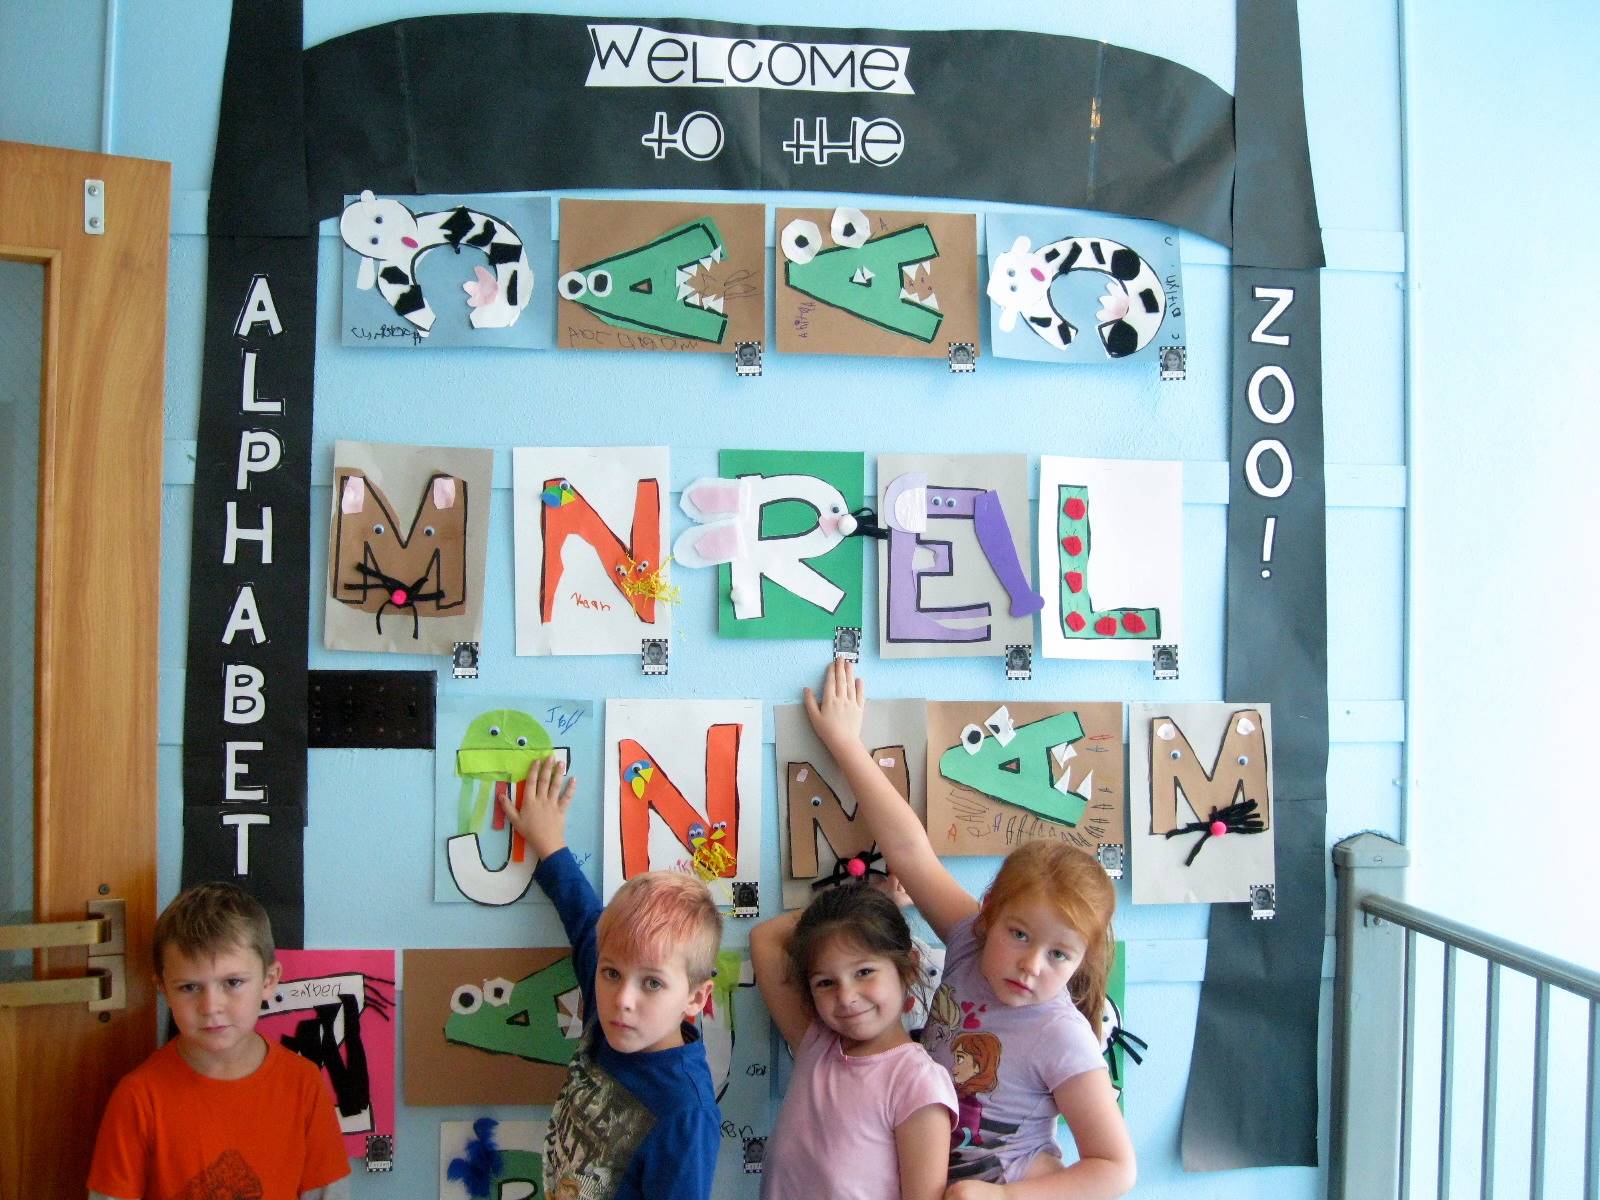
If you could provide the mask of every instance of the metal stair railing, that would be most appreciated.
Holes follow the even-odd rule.
[[[1552,991],[1566,992],[1588,1003],[1582,1193],[1583,1200],[1600,1200],[1600,974],[1404,903],[1400,898],[1410,853],[1404,846],[1370,832],[1341,841],[1333,850],[1338,889],[1336,941],[1334,1052],[1329,1200],[1379,1200],[1411,1196],[1414,1119],[1418,1099],[1416,1070],[1419,938],[1442,946],[1436,1193],[1440,1200],[1457,1200],[1462,1194],[1452,1177],[1455,1154],[1454,1070],[1458,1035],[1458,988],[1465,955],[1484,963],[1483,1096],[1479,1140],[1479,1200],[1495,1200],[1503,973],[1511,971],[1534,982],[1534,1040],[1528,1193],[1530,1200],[1556,1200],[1546,1189]]]

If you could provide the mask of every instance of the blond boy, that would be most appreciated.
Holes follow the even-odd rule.
[[[703,1200],[710,1195],[718,1148],[720,1119],[704,1047],[695,1021],[709,999],[721,935],[721,916],[702,882],[682,875],[654,871],[627,882],[604,909],[565,843],[565,821],[574,786],[554,756],[541,761],[530,778],[520,810],[504,805],[510,821],[540,860],[534,876],[556,907],[573,949],[573,960],[582,989],[587,1034],[553,1110],[544,1153],[544,1183],[551,1196],[574,1195],[591,1200]]]
[[[158,918],[152,943],[156,983],[168,1005],[179,1034],[118,1083],[102,1119],[88,1180],[90,1200],[188,1200],[192,1197],[247,1196],[264,1200],[341,1200],[348,1195],[349,1168],[331,1099],[313,1064],[254,1032],[263,1002],[281,978],[267,913],[255,899],[231,883],[206,883],[184,890]]]

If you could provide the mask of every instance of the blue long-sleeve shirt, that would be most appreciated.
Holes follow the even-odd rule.
[[[604,1200],[705,1200],[710,1196],[717,1158],[721,1122],[700,1031],[685,1022],[683,1046],[652,1052],[623,1053],[611,1048],[596,1017],[595,982],[598,956],[597,923],[603,906],[568,849],[564,848],[539,863],[534,877],[556,908],[572,946],[574,967],[582,990],[586,1027],[583,1045],[571,1064],[569,1078],[554,1106],[544,1153],[544,1184],[547,1195],[560,1196],[563,1179],[577,1180],[584,1196]]]

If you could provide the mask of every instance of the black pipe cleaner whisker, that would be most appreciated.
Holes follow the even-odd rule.
[[[1114,1047],[1120,1049],[1138,1065],[1142,1065],[1141,1050],[1149,1050],[1147,1042],[1118,1025],[1112,1030],[1108,1040],[1108,1053]],[[1134,1049],[1135,1044],[1139,1049]]]
[[[891,532],[879,523],[878,514],[870,507],[863,507],[852,511],[850,515],[856,520],[856,528],[849,536],[867,537],[879,540],[887,540]]]
[[[858,854],[837,859],[831,873],[812,882],[812,888],[819,891],[828,887],[860,882],[864,882],[873,874],[888,877],[886,868],[875,865],[883,860],[883,855],[877,850],[875,842],[869,849]],[[852,864],[857,864],[856,869],[852,870]]]
[[[1265,824],[1258,811],[1258,803],[1252,798],[1220,808],[1213,807],[1207,820],[1191,822],[1181,827],[1165,832],[1167,839],[1192,833],[1200,833],[1201,837],[1185,859],[1184,866],[1190,866],[1210,837],[1221,836],[1213,832],[1214,825],[1220,822],[1224,827],[1224,833],[1250,834],[1265,832]]]

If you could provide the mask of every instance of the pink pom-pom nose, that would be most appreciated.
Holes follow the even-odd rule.
[[[1209,832],[1212,837],[1221,837],[1227,833],[1227,826],[1222,820],[1214,820],[1209,827]]]
[[[867,864],[860,858],[851,858],[847,864],[847,871],[852,877],[859,878],[865,875],[867,870]]]
[[[395,589],[391,595],[391,602],[396,605],[403,606],[407,603],[408,597],[408,593],[403,589]]]

